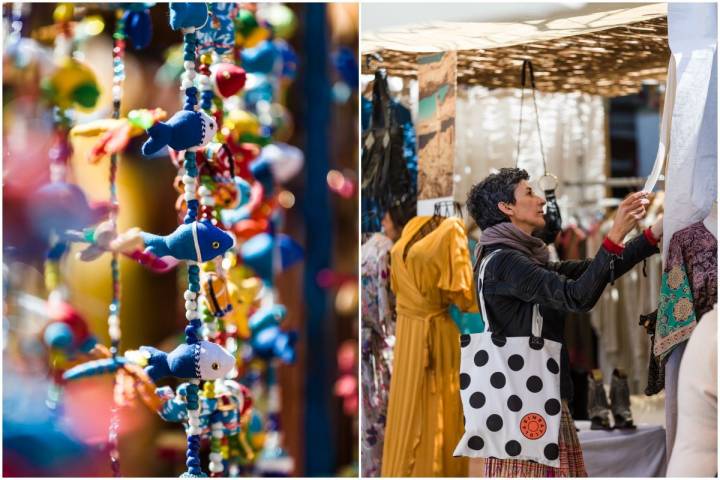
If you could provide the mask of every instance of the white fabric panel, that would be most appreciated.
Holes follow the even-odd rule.
[[[713,202],[717,196],[717,3],[692,4],[680,3],[670,3],[668,9],[669,43],[676,63],[677,81],[670,140],[670,151],[666,173],[666,188],[663,244],[663,254],[667,253],[670,240],[674,233],[706,217],[710,211]]]
[[[589,477],[662,477],[665,473],[665,432],[663,427],[656,425],[639,425],[637,430],[614,430],[610,431],[596,430],[590,430],[590,421],[575,421],[576,426],[579,430],[578,436],[583,452],[586,469]]]
[[[456,107],[456,133],[455,186],[454,195],[456,200],[464,203],[471,187],[490,173],[491,169],[515,166],[520,107],[520,89],[501,89],[489,90],[483,87],[459,89]],[[605,142],[605,105],[602,97],[578,93],[544,93],[536,92],[543,144],[549,172],[554,174],[562,181],[600,180],[605,178],[606,153]],[[519,166],[528,170],[532,181],[542,176],[542,163],[531,92],[526,89],[523,110],[522,140]],[[604,186],[565,187],[561,185],[557,194],[564,221],[568,220],[568,205],[576,206],[583,200],[596,200],[604,197]]]

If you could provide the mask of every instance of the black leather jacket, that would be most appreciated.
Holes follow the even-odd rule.
[[[627,243],[622,254],[618,257],[602,246],[593,259],[552,262],[544,267],[535,263],[527,256],[519,251],[503,245],[491,245],[483,247],[483,256],[497,249],[502,249],[489,262],[485,272],[485,284],[483,290],[490,328],[493,332],[507,337],[531,335],[533,304],[539,304],[543,321],[542,338],[562,342],[561,361],[561,398],[568,399],[572,398],[573,390],[569,369],[569,359],[564,339],[565,312],[588,312],[593,308],[608,283],[618,278],[644,259],[660,251],[652,245],[642,233]],[[475,271],[475,285],[478,292],[478,267],[481,259],[477,259]]]

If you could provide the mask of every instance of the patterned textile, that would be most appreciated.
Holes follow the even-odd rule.
[[[662,285],[657,319],[655,341],[653,353],[661,364],[674,347],[688,339],[696,325],[699,318],[711,309],[717,301],[717,241],[713,234],[708,231],[701,221],[675,233],[670,242],[666,264],[662,279]]]
[[[380,474],[388,396],[390,381],[394,340],[394,297],[389,287],[389,272],[390,250],[393,244],[389,238],[376,232],[361,246],[362,264],[362,370],[363,405],[361,422],[362,426],[362,474],[366,477],[374,477]]]
[[[560,468],[554,468],[536,462],[493,458],[484,459],[484,478],[501,477],[587,477],[582,451],[567,403],[563,400],[559,440],[560,452]]]

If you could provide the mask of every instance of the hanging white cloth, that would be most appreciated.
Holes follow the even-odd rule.
[[[491,169],[515,166],[520,108],[520,89],[489,89],[482,87],[459,88],[456,104],[456,154],[454,172],[454,198],[463,203],[471,187],[489,174]],[[604,180],[606,159],[605,136],[605,109],[602,97],[579,93],[546,93],[536,92],[536,96],[548,172],[557,175],[561,181]],[[520,154],[518,167],[527,169],[533,181],[543,175],[539,140],[535,120],[535,113],[531,105],[530,92],[526,91]],[[598,200],[604,196],[604,186],[565,187],[561,185],[557,193],[561,209],[584,200]]]
[[[670,47],[675,64],[677,81],[671,126],[669,158],[666,173],[666,189],[663,244],[663,257],[667,252],[670,240],[675,232],[703,219],[709,214],[717,195],[717,3],[669,3],[668,8],[668,34]]]

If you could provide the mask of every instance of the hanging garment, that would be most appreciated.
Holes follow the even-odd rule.
[[[638,326],[638,320],[641,315],[656,308],[658,302],[662,261],[660,255],[653,255],[634,267],[624,276],[616,280],[614,285],[607,286],[598,302],[590,314],[590,323],[597,336],[597,367],[601,369],[605,378],[611,378],[614,369],[619,368],[627,372],[629,386],[631,394],[637,394],[646,391],[647,379],[647,368],[651,356],[650,340],[645,330]],[[589,250],[600,244],[606,232],[606,228],[600,228],[589,234],[587,246]]]
[[[415,128],[413,124],[410,112],[405,106],[390,98],[390,109],[392,117],[397,125],[402,129],[402,155],[409,173],[412,192],[417,190],[417,157]],[[361,199],[362,217],[362,232],[375,232],[380,231],[382,217],[385,213],[375,198],[363,195]],[[372,101],[362,97],[361,123],[363,132],[370,128],[372,118],[374,113]]]
[[[717,241],[714,235],[708,231],[701,220],[675,233],[670,241],[663,277],[656,327],[654,354],[660,362],[679,344],[687,340],[695,327],[699,318],[711,309],[717,301]]]
[[[380,473],[387,408],[387,401],[390,384],[395,327],[394,322],[394,297],[389,287],[390,265],[390,253],[393,243],[389,238],[379,233],[375,233],[361,246],[362,346],[362,375],[363,405],[361,421],[362,435],[362,474],[366,477],[377,477]]]
[[[452,457],[454,448],[463,431],[462,412],[459,391],[460,345],[457,327],[448,314],[448,306],[452,303],[466,311],[475,304],[471,264],[467,238],[461,220],[457,218],[446,218],[437,228],[415,243],[403,261],[406,244],[431,217],[415,217],[406,225],[400,238],[391,251],[391,287],[396,296],[396,341],[382,463],[382,476],[467,476],[467,459]]]
[[[668,43],[672,53],[671,60],[676,66],[676,80],[675,97],[672,114],[669,152],[665,174],[667,179],[666,186],[663,245],[663,257],[668,256],[669,244],[674,233],[706,217],[717,197],[717,72],[717,3],[670,3],[668,5]]]

